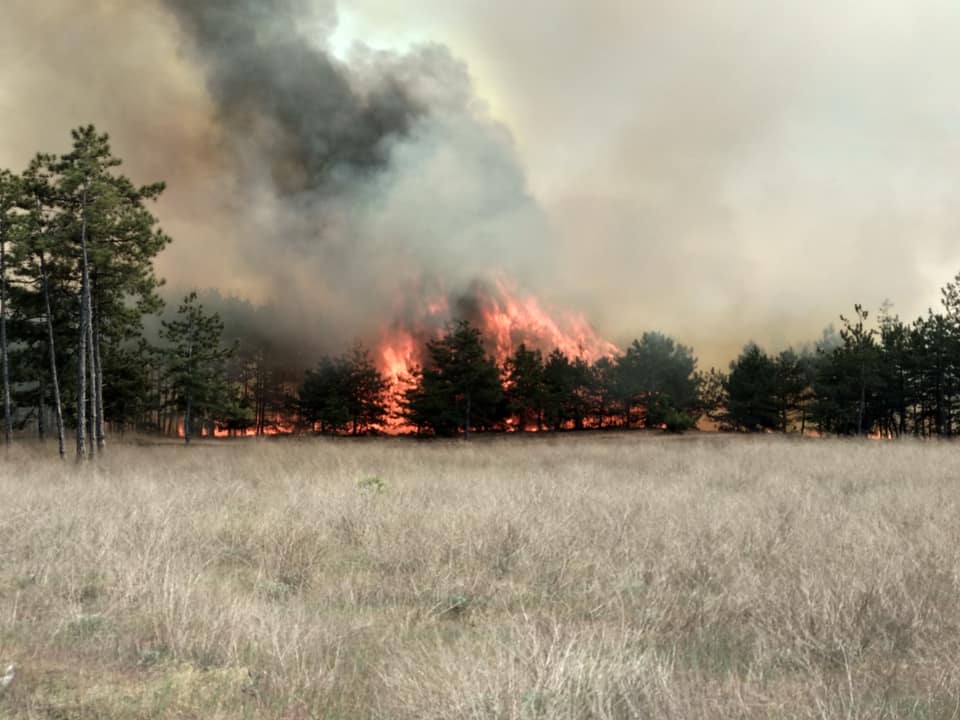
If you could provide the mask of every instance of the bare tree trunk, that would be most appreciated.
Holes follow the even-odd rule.
[[[87,234],[86,231],[83,236],[83,264],[86,319],[86,338],[88,371],[89,431],[88,436],[89,454],[91,458],[95,457],[98,449],[96,440],[99,421],[99,410],[97,402],[97,384],[95,354],[94,317],[93,307],[92,276],[88,251]],[[87,223],[84,219],[84,229]],[[84,204],[84,215],[86,210]]]
[[[98,450],[102,452],[105,447],[105,425],[103,401],[103,376],[101,359],[100,336],[100,327],[101,321],[99,311],[99,303],[97,303],[93,327],[93,335],[95,390],[96,406],[97,410],[96,417],[96,442]]]
[[[50,365],[50,376],[53,393],[55,418],[58,436],[58,446],[60,457],[65,458],[65,443],[62,406],[56,359],[55,342],[47,272],[44,253],[40,252],[40,260],[41,278],[45,307]]]
[[[464,437],[465,441],[469,441],[470,436],[471,424],[471,396],[468,391],[466,394],[466,403],[465,426],[465,433]]]
[[[158,434],[162,436],[165,435],[166,401],[166,397],[162,387],[162,380],[158,380],[157,408],[156,411],[156,430]]]
[[[191,327],[191,335],[187,350],[187,366],[191,371],[191,375],[189,379],[190,384],[187,391],[185,415],[184,416],[184,432],[185,444],[189,444],[191,437],[191,419],[193,400],[193,388],[194,378],[192,375],[192,354],[195,328]]]
[[[80,322],[77,357],[77,407],[76,430],[76,446],[77,460],[82,461],[86,456],[85,428],[86,424],[86,396],[87,392],[86,363],[86,341],[87,333],[86,329],[85,294],[81,288],[80,315]]]
[[[38,422],[37,426],[38,434],[38,438],[41,443],[44,443],[46,438],[45,419],[45,380],[41,375],[38,384]]]
[[[87,419],[86,413],[87,397],[87,373],[88,351],[87,342],[91,332],[89,325],[89,273],[87,247],[86,189],[83,193],[81,213],[81,248],[82,252],[81,263],[81,290],[80,327],[77,358],[78,373],[77,404],[77,460],[83,460],[87,454],[87,445],[85,436]]]
[[[158,371],[157,374],[157,405],[156,426],[158,434],[162,435],[165,434],[164,419],[164,408],[166,400],[164,391],[162,374]]]
[[[864,434],[863,429],[863,423],[865,410],[866,388],[865,369],[861,367],[860,399],[858,409],[858,428],[857,432],[858,436],[862,436]]]
[[[188,391],[186,403],[186,408],[184,418],[184,426],[183,430],[184,434],[185,444],[189,444],[191,437],[191,424],[192,402],[192,391]]]
[[[256,436],[260,437],[265,434],[266,392],[266,383],[267,385],[266,371],[263,365],[263,358],[261,354],[257,359],[258,364],[256,372],[256,409],[255,413],[256,419]]]
[[[88,312],[86,325],[87,333],[87,354],[89,386],[88,390],[89,410],[89,452],[91,459],[97,454],[96,441],[97,416],[95,364],[94,359],[94,347],[92,305],[88,284],[87,308]]]
[[[4,228],[0,224],[0,354],[2,358],[3,403],[4,407],[4,441],[7,446],[11,445],[13,432],[9,374],[9,359],[6,326],[6,242],[3,236]]]

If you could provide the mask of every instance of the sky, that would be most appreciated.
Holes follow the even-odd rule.
[[[603,335],[621,344],[647,330],[662,330],[693,346],[703,365],[727,363],[747,340],[773,350],[810,340],[856,302],[875,309],[886,299],[908,320],[937,303],[938,288],[960,271],[960,105],[954,70],[960,66],[960,4],[953,0],[705,1],[688,4],[658,0],[266,0],[212,0],[207,4],[257,25],[256,47],[277,54],[293,36],[327,60],[363,108],[379,97],[397,122],[370,141],[377,152],[341,163],[331,175],[276,160],[290,146],[289,114],[245,105],[264,101],[263,83],[274,83],[276,108],[314,87],[288,84],[291,75],[318,71],[286,61],[237,93],[238,69],[251,59],[199,28],[198,10],[182,0],[7,0],[0,41],[0,166],[17,169],[37,150],[65,151],[71,127],[90,122],[109,132],[126,171],[137,183],[165,179],[170,187],[156,211],[174,242],[157,263],[173,288],[212,287],[253,301],[297,306],[291,324],[315,323],[323,333],[374,321],[403,303],[412,286],[467,287],[475,275],[505,273],[549,303],[582,311]],[[367,142],[349,116],[342,124],[294,130],[325,142]],[[309,114],[328,112],[319,100]]]

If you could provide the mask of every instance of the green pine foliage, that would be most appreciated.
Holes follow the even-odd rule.
[[[754,343],[750,343],[743,350],[738,358],[731,363],[729,375],[726,380],[726,391],[727,395],[725,421],[732,427],[739,430],[752,431],[773,430],[780,426],[781,420],[777,405],[777,387],[778,379],[776,362]]]
[[[419,371],[416,386],[405,394],[405,415],[408,422],[420,431],[448,437],[462,432],[467,439],[474,430],[489,430],[501,427],[508,413],[500,372],[495,362],[486,354],[480,332],[465,320],[450,327],[442,337],[426,344],[428,363]]]
[[[232,390],[226,378],[226,363],[235,350],[231,347],[225,347],[222,342],[223,324],[217,313],[207,314],[194,292],[185,297],[174,319],[162,323],[161,338],[165,345],[163,349],[164,367],[169,386],[172,390],[172,400],[183,413],[183,438],[188,444],[195,433],[194,423],[197,418],[214,418],[229,411],[233,399]]]
[[[315,369],[308,370],[299,392],[299,409],[301,422],[305,427],[321,433],[334,434],[347,432],[355,436],[383,430],[387,422],[387,381],[376,368],[368,351],[357,345],[351,353],[340,357],[324,357]]]

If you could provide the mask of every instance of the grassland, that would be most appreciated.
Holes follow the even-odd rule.
[[[956,445],[629,435],[423,444],[403,441],[264,441],[201,446],[116,446],[92,467],[65,466],[34,448],[16,449],[0,460],[0,663],[17,662],[17,678],[0,700],[0,717],[14,719],[252,718],[426,718],[957,718],[960,714],[960,449]]]

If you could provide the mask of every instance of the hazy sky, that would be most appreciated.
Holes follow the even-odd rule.
[[[937,300],[938,288],[960,269],[960,41],[960,4],[953,0],[782,0],[704,0],[696,3],[655,0],[347,0],[315,3],[297,31],[329,48],[364,88],[384,73],[401,77],[431,118],[390,146],[391,168],[343,201],[321,200],[322,215],[346,237],[396,234],[385,264],[370,271],[373,283],[395,270],[398,256],[442,274],[504,269],[547,299],[584,310],[604,335],[621,342],[648,329],[661,329],[694,346],[705,364],[726,362],[747,339],[776,347],[811,339],[856,301],[875,308],[887,297],[909,319]],[[160,0],[7,0],[0,36],[0,166],[21,167],[35,150],[63,150],[71,127],[91,121],[109,132],[134,181],[167,180],[171,187],[159,210],[164,226],[176,240],[159,264],[173,285],[209,284],[262,301],[274,298],[279,282],[257,271],[278,254],[297,277],[298,254],[315,252],[304,243],[274,245],[267,232],[281,212],[277,200],[237,191],[236,160],[223,161],[223,123],[210,94],[209,62],[192,54],[181,27]],[[360,273],[384,257],[382,240],[368,240],[347,265],[350,243],[336,244],[338,268]],[[337,308],[337,289],[316,289],[317,304]],[[306,303],[317,278],[299,277],[299,302]],[[253,225],[258,239],[232,244]],[[310,0],[269,0],[288,9]]]

